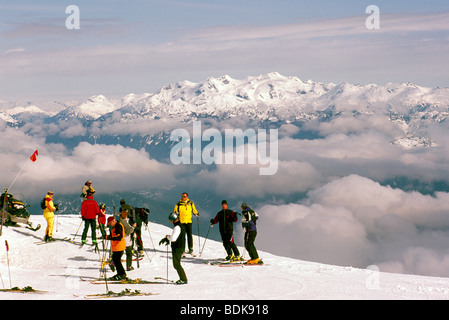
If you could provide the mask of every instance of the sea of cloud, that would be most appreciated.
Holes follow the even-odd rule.
[[[447,209],[449,194],[445,192],[438,192],[433,195],[424,195],[416,191],[408,192],[382,185],[370,179],[355,174],[339,178],[309,192],[306,198],[299,202],[281,205],[265,205],[256,209],[262,218],[259,225],[259,244],[265,248],[269,248],[290,256],[301,257],[306,260],[359,267],[365,267],[376,264],[382,271],[393,272],[401,272],[439,276],[448,276],[449,251],[446,244],[449,239],[449,216]],[[263,236],[267,232],[271,237]]]
[[[383,271],[411,273],[449,277],[449,192],[435,192],[428,194],[391,187],[381,183],[390,178],[402,176],[427,182],[437,179],[448,181],[449,144],[444,123],[422,128],[438,144],[430,148],[405,149],[393,144],[393,140],[405,132],[385,117],[357,117],[343,116],[328,122],[309,123],[307,129],[318,132],[316,139],[299,139],[294,137],[305,128],[287,124],[279,127],[278,156],[278,169],[275,175],[264,176],[259,174],[259,165],[250,164],[196,165],[174,165],[168,160],[157,160],[144,150],[118,145],[95,144],[82,141],[84,135],[105,131],[140,135],[145,132],[165,131],[186,126],[173,121],[137,120],[134,125],[116,123],[106,129],[96,125],[88,129],[77,123],[60,121],[52,124],[32,123],[18,129],[3,126],[0,130],[0,160],[2,164],[0,179],[3,188],[7,188],[22,169],[10,192],[19,192],[29,198],[39,198],[49,190],[62,194],[76,194],[86,179],[94,179],[96,188],[106,193],[152,188],[164,188],[179,185],[195,190],[197,195],[211,193],[238,200],[257,199],[256,203],[249,203],[260,214],[259,233],[256,243],[261,249],[305,260],[360,267],[376,265]],[[81,141],[72,148],[61,143],[47,143],[46,136],[58,134],[62,137],[79,137]],[[28,159],[36,148],[40,151],[35,164]],[[208,125],[223,131],[223,124],[211,120]],[[232,125],[245,129],[242,119]],[[292,200],[298,194],[304,195]]]

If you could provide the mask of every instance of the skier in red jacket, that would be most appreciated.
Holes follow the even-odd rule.
[[[82,218],[85,223],[84,230],[82,236],[82,244],[85,244],[86,239],[89,226],[91,227],[92,237],[92,241],[93,245],[96,245],[96,220],[97,216],[100,212],[98,204],[93,198],[93,193],[88,191],[87,195],[86,200],[83,201],[81,209],[81,214]]]
[[[98,216],[98,223],[100,231],[102,235],[102,238],[105,239],[106,237],[106,214],[107,216],[106,209],[106,205],[104,204],[100,204],[99,208],[100,210]]]

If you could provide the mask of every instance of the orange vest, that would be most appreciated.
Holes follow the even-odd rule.
[[[123,251],[126,250],[126,246],[124,232],[124,226],[119,222],[117,222],[117,223],[111,231],[111,241],[112,239],[111,247],[113,252]]]

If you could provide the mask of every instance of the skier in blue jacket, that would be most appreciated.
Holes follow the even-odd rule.
[[[242,209],[242,226],[246,232],[244,237],[245,241],[245,247],[248,252],[250,256],[250,260],[245,263],[249,264],[257,264],[262,262],[259,258],[257,250],[254,244],[257,233],[256,223],[258,216],[256,212],[249,207],[246,203],[242,203],[241,207]]]

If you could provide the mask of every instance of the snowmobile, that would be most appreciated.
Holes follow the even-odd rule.
[[[41,225],[39,224],[34,228],[29,220],[30,214],[27,209],[30,205],[27,204],[23,201],[16,199],[13,195],[8,193],[5,191],[0,197],[0,212],[3,212],[3,224],[6,226],[12,226],[18,224],[16,223],[27,224],[26,228],[36,231],[40,229]]]

